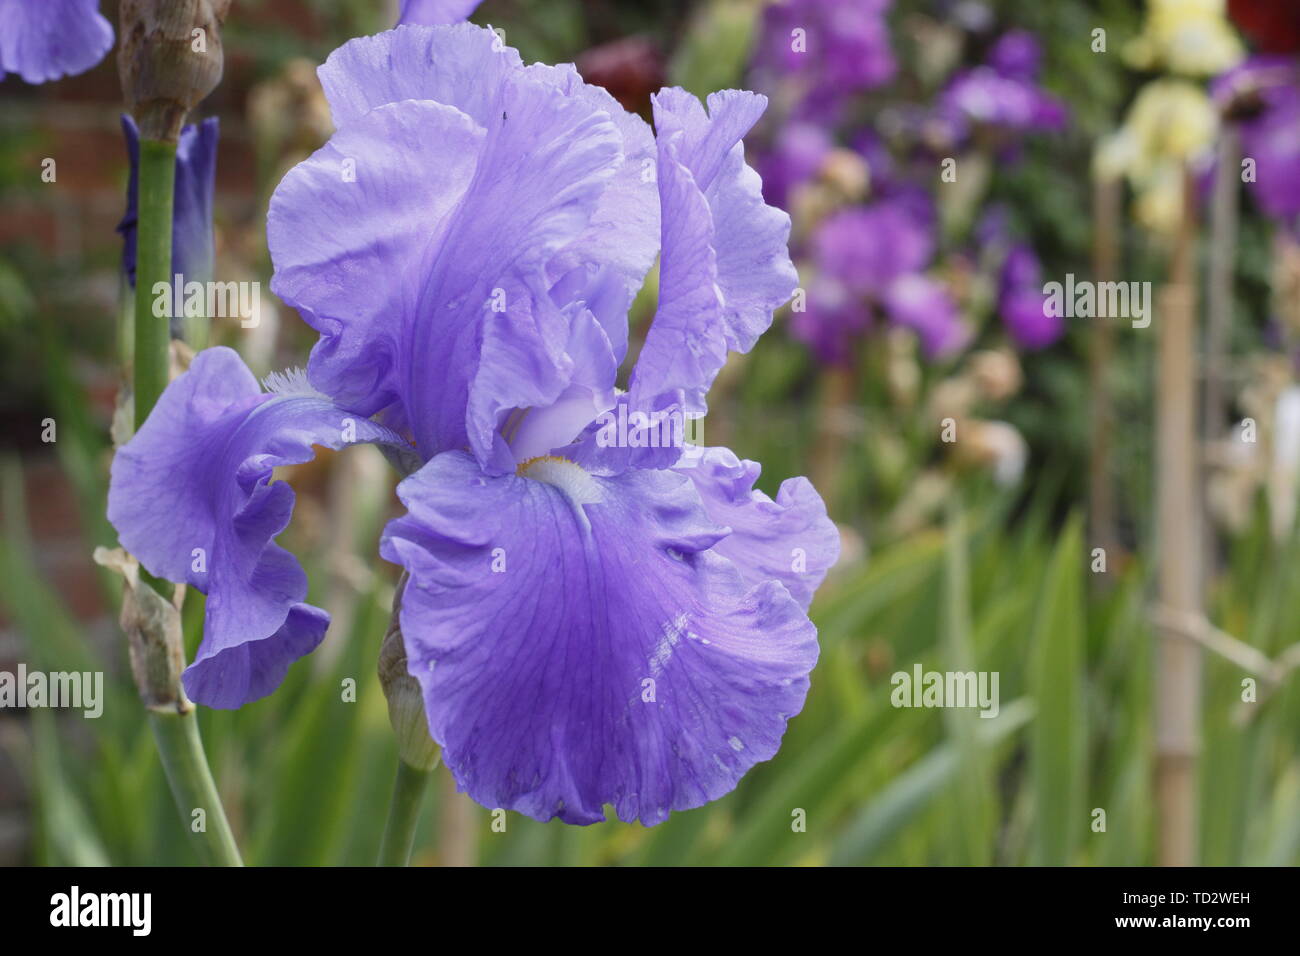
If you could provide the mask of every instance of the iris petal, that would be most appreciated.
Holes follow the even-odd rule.
[[[749,588],[732,562],[709,550],[726,532],[708,519],[687,478],[669,471],[633,470],[614,478],[592,477],[571,463],[549,458],[521,470],[541,478],[485,475],[469,455],[452,451],[435,458],[398,488],[409,514],[388,524],[381,553],[411,572],[400,616],[411,672],[421,682],[431,731],[460,787],[485,806],[514,809],[537,819],[583,824],[604,820],[603,805],[612,803],[619,818],[653,824],[729,792],[750,767],[775,755],[788,718],[801,709],[817,654],[815,630],[795,600],[774,580]]]
[[[326,149],[288,175],[273,199],[270,238],[278,273],[272,287],[323,334],[309,365],[313,384],[342,401],[370,412],[395,404],[392,421],[409,429],[425,459],[449,448],[471,447],[482,463],[503,470],[496,431],[510,404],[542,408],[570,397],[577,362],[566,351],[584,314],[595,315],[617,355],[626,337],[626,304],[653,256],[655,219],[627,197],[647,195],[654,185],[632,181],[627,146],[648,154],[648,135],[606,95],[587,88],[570,68],[522,67],[517,54],[484,28],[464,25],[435,28],[406,27],[351,42],[332,54],[320,73],[339,131]],[[483,138],[477,147],[409,125],[410,136],[386,136],[377,116],[405,116],[434,100]],[[370,167],[394,171],[386,194],[373,184],[341,200],[335,168],[345,154],[355,155],[358,183]],[[526,377],[509,379],[510,388],[477,403],[471,398],[484,379],[501,382],[505,369],[520,372]],[[323,236],[321,253],[304,258],[298,250],[304,230]],[[343,227],[353,208],[366,226],[358,242],[355,226]],[[623,234],[647,232],[641,243],[618,243]],[[623,248],[602,265],[597,249]]]
[[[660,305],[637,362],[630,389],[635,407],[651,407],[656,397],[680,391],[688,412],[705,411],[705,394],[730,351],[747,352],[771,323],[773,311],[789,298],[799,281],[786,249],[791,222],[787,213],[763,203],[760,177],[745,162],[741,139],[766,108],[766,97],[734,89],[708,96],[708,114],[698,100],[681,89],[664,89],[653,99],[658,147],[662,233]]]
[[[18,73],[26,83],[37,84],[85,72],[99,63],[113,44],[112,26],[98,11],[98,0],[0,0],[0,80],[7,73]]]
[[[399,400],[403,374],[400,351],[407,323],[415,321],[422,269],[450,232],[455,211],[469,190],[486,132],[458,109],[432,102],[408,101],[380,107],[337,132],[324,147],[288,173],[273,194],[268,215],[268,242],[275,269],[271,290],[294,307],[322,335],[309,364],[314,385],[340,401],[369,415]]]
[[[676,470],[691,479],[711,520],[732,530],[713,547],[716,552],[734,563],[751,586],[770,580],[779,580],[806,611],[814,593],[839,555],[839,534],[819,494],[808,479],[801,477],[784,480],[774,500],[754,486],[762,469],[758,462],[738,459],[729,449],[711,446],[679,464]]]
[[[281,681],[290,663],[314,649],[323,637],[329,616],[304,602],[308,579],[296,559],[272,540],[288,525],[295,494],[285,481],[272,481],[273,468],[312,460],[314,444],[335,449],[360,442],[402,442],[394,433],[317,395],[264,393],[237,353],[224,347],[199,352],[189,370],[167,388],[143,426],[114,456],[107,511],[123,545],[155,576],[188,583],[208,595],[203,641],[183,680],[191,698],[213,707],[233,708],[270,693]]]

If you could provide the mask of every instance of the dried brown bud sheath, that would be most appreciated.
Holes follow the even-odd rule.
[[[221,31],[231,0],[122,0],[120,11],[120,36],[118,63],[124,97],[137,122],[142,139],[176,143],[186,114],[213,90],[222,77],[223,63]]]
[[[135,558],[122,550],[98,547],[93,556],[97,563],[122,575],[126,585],[123,595],[120,623],[128,639],[132,673],[143,702],[150,710],[188,713],[194,707],[183,691],[181,678],[184,662],[180,610],[185,588],[179,585],[173,600],[169,601],[140,579],[139,566]]]

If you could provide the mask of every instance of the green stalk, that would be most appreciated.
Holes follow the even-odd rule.
[[[149,720],[173,796],[181,815],[183,824],[195,838],[194,842],[205,864],[219,866],[243,866],[239,850],[228,822],[208,764],[199,733],[196,710],[190,704],[186,710],[154,708],[149,710]],[[196,831],[194,810],[203,810],[204,829]]]
[[[136,288],[134,322],[133,386],[135,427],[141,428],[169,381],[170,322],[167,316],[154,315],[155,284],[170,284],[176,144],[143,138],[140,143]],[[195,842],[204,861],[210,865],[241,866],[242,861],[207,762],[193,706],[177,691],[180,701],[174,706],[148,708],[149,720],[174,799],[185,827],[196,837]],[[171,587],[146,575],[142,567],[141,577],[161,593],[168,593]],[[196,832],[194,810],[203,810],[204,827]]]
[[[382,866],[405,866],[409,864],[416,829],[432,771],[418,770],[399,758],[393,792],[377,865]]]
[[[160,282],[170,284],[173,204],[176,152],[175,143],[142,139],[140,143],[137,247],[137,268],[134,325],[134,416],[137,429],[143,424],[168,382],[169,358],[169,319],[165,316],[155,316],[153,310],[155,284]]]

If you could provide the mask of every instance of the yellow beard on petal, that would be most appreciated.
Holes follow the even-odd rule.
[[[526,460],[518,464],[516,470],[517,476],[545,483],[557,488],[576,506],[597,503],[602,497],[600,487],[590,474],[579,465],[561,456],[541,455]]]

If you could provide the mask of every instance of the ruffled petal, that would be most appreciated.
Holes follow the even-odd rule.
[[[332,231],[340,260],[350,263],[358,246],[383,248],[382,268],[352,283],[340,283],[330,256],[306,262],[294,287],[278,273],[275,288],[323,333],[310,364],[313,385],[368,412],[398,401],[393,420],[409,428],[426,459],[445,449],[471,447],[483,464],[501,465],[494,422],[483,422],[481,405],[470,408],[470,390],[493,354],[515,363],[527,352],[530,376],[513,389],[529,401],[549,405],[565,396],[575,364],[565,350],[584,307],[579,299],[557,304],[550,294],[549,263],[589,231],[606,189],[625,164],[621,129],[593,97],[573,95],[563,71],[526,69],[490,30],[465,25],[439,28],[407,27],[351,42],[332,55],[321,73],[343,139],[403,170],[399,180],[441,203],[431,231],[428,208],[402,194],[368,199],[376,229],[362,244],[336,221],[315,225],[316,232]],[[318,215],[316,206],[339,205],[327,173],[303,173],[300,166],[283,183],[272,208],[272,250],[283,249],[288,266],[302,226]],[[431,134],[394,139],[375,126],[376,115],[405,115],[413,109],[411,97],[437,101],[482,134],[476,150]],[[469,181],[453,190],[419,181],[456,162],[468,164]],[[286,219],[285,229],[275,230],[277,215]]]
[[[265,393],[234,350],[213,347],[198,354],[187,372],[169,385],[142,428],[114,457],[107,512],[122,544],[155,576],[188,583],[208,595],[203,641],[183,680],[190,697],[211,707],[233,708],[270,693],[281,681],[290,663],[314,649],[323,637],[329,616],[304,602],[308,579],[295,558],[272,541],[288,524],[295,497],[287,482],[271,480],[274,467],[312,460],[314,444],[337,449],[357,442],[402,442],[393,432],[314,393]]]
[[[596,318],[609,338],[617,364],[625,358],[628,341],[627,313],[660,249],[660,201],[656,182],[657,148],[651,129],[638,115],[627,112],[605,88],[584,83],[572,64],[549,67],[537,64],[528,68],[531,75],[542,76],[562,90],[610,116],[622,136],[623,160],[603,192],[585,230],[547,263],[547,276],[552,282],[551,295],[557,303],[581,302]]]
[[[98,0],[0,0],[0,80],[7,73],[18,73],[26,83],[37,84],[85,72],[99,63],[113,44],[112,26],[98,11]]]
[[[692,480],[710,520],[732,530],[714,546],[713,551],[733,561],[750,587],[772,579],[781,582],[806,611],[815,591],[839,556],[840,544],[839,532],[827,515],[825,504],[809,480],[801,477],[784,480],[775,500],[754,487],[761,471],[760,463],[739,459],[728,448],[710,447],[685,458],[675,469]]]
[[[376,109],[335,133],[326,145],[287,174],[274,192],[268,214],[268,243],[275,269],[271,290],[299,310],[305,320],[322,334],[309,363],[313,384],[348,406],[370,415],[397,401],[402,389],[401,347],[408,325],[416,320],[422,269],[452,229],[455,212],[469,191],[486,132],[461,111],[435,102],[408,101]],[[432,355],[421,365],[431,374]]]
[[[404,26],[372,36],[354,38],[333,51],[317,71],[336,127],[340,130],[379,106],[406,100],[431,100],[452,106],[469,116],[476,124],[489,130],[500,123],[499,97],[508,77],[520,73],[524,67],[517,51],[502,43],[496,34],[485,28],[467,23],[443,27]]]
[[[662,246],[660,304],[635,368],[630,389],[635,407],[650,407],[658,396],[680,392],[687,411],[704,412],[706,391],[725,361],[727,351],[748,351],[771,323],[773,311],[788,299],[799,281],[788,253],[789,215],[763,202],[760,177],[745,163],[741,139],[766,108],[765,96],[734,90],[709,95],[707,115],[698,100],[680,88],[662,90],[653,98],[658,146]]]
[[[430,99],[459,108],[489,132],[509,123],[510,111],[499,102],[500,91],[509,81],[548,87],[605,115],[615,124],[622,141],[622,160],[600,197],[585,229],[548,261],[546,274],[558,306],[581,302],[600,320],[620,362],[627,349],[627,310],[659,250],[659,206],[655,178],[655,141],[646,122],[625,110],[605,89],[585,83],[571,64],[552,66],[537,64],[525,68],[516,50],[503,44],[494,32],[468,24],[438,30],[402,29],[354,40],[333,52],[319,72],[337,126],[345,126],[375,107],[406,99]]]
[[[411,572],[400,615],[410,668],[422,685],[430,729],[459,785],[481,804],[579,824],[601,821],[608,802],[623,821],[662,822],[672,810],[693,808],[729,792],[750,767],[775,755],[788,718],[801,709],[817,654],[815,629],[786,589],[774,580],[749,589],[733,563],[709,550],[725,532],[708,519],[688,479],[670,471],[630,471],[614,479],[594,477],[569,462],[548,457],[521,469],[527,476],[486,476],[468,455],[454,452],[437,457],[398,488],[409,514],[390,523],[380,544],[383,555]]]
[[[629,469],[670,469],[689,447],[694,418],[703,417],[686,411],[674,395],[660,395],[652,406],[634,406],[628,393],[616,396],[613,406],[597,415],[572,444],[554,450],[556,454],[575,462],[590,472],[607,477],[619,474]]]

